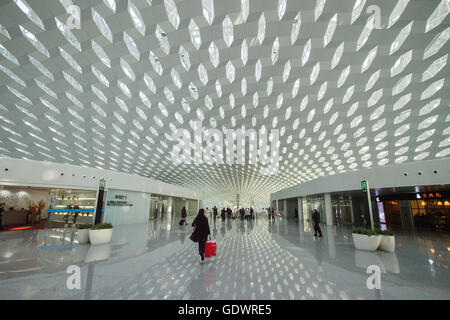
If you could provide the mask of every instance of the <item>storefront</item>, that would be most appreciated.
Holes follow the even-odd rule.
[[[304,221],[307,221],[312,219],[312,212],[316,209],[319,213],[321,218],[321,222],[326,223],[325,206],[325,202],[323,193],[319,195],[315,195],[304,197],[303,198],[302,206],[303,208],[303,215]]]
[[[152,194],[150,197],[150,215],[149,213],[150,220],[155,219],[162,218],[167,210],[168,202],[168,197],[159,195]]]
[[[67,225],[71,226],[73,224],[88,224],[92,223],[96,198],[96,191],[88,190],[57,189],[50,189],[49,195],[50,197],[49,214],[48,221],[54,226],[56,224]]]
[[[92,219],[96,195],[96,191],[84,190],[60,189],[20,186],[4,186],[0,191],[0,203],[5,203],[5,211],[2,218],[2,224],[3,230],[14,230],[18,228],[44,228],[61,227],[75,223],[90,223]]]
[[[377,198],[378,203],[382,205],[385,221],[387,226],[401,226],[404,228],[412,227],[418,229],[423,229],[450,232],[450,191],[434,191],[432,192],[410,193],[403,193],[379,196]]]
[[[337,195],[332,195],[331,198],[334,224],[354,224],[352,204],[352,199],[350,194],[341,194]]]

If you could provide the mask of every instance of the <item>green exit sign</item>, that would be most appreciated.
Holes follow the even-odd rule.
[[[367,181],[361,181],[361,187],[363,192],[367,192]]]
[[[104,190],[105,186],[105,180],[103,179],[100,180],[99,188],[100,190]]]

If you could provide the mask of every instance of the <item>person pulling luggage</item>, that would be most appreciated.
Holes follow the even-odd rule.
[[[205,209],[200,209],[197,215],[192,224],[195,229],[191,236],[191,241],[198,242],[199,254],[201,259],[199,263],[203,263],[205,258],[205,247],[209,235],[210,238],[210,230],[208,220],[205,213]]]

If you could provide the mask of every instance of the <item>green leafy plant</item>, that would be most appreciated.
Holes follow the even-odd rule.
[[[381,235],[390,236],[394,236],[394,233],[390,230],[384,230],[378,229],[376,230],[377,234]]]
[[[95,225],[90,229],[94,230],[109,229],[110,229],[114,228],[113,227],[111,223],[102,223],[104,224],[99,224]]]
[[[361,228],[355,228],[353,231],[353,233],[358,234],[366,235],[370,237],[371,236],[379,235],[375,230],[363,228],[359,227]]]
[[[81,230],[84,229],[90,229],[92,226],[92,224],[79,224],[78,226],[77,224],[77,229]]]

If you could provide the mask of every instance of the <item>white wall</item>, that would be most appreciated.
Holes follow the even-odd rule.
[[[11,185],[45,187],[54,187],[77,189],[92,190],[96,190],[101,177],[106,179],[106,189],[111,188],[173,196],[195,199],[201,198],[202,194],[190,189],[179,186],[132,174],[121,173],[114,171],[65,164],[10,158],[0,158],[0,185]]]
[[[149,219],[150,201],[150,194],[146,193],[128,191],[113,189],[109,189],[107,193],[103,223],[109,222],[113,224],[113,226],[129,224],[143,223],[147,223]],[[121,206],[113,205],[111,201],[123,201],[129,204],[133,206]],[[116,196],[125,196],[127,199],[117,199]]]
[[[282,199],[318,194],[342,191],[361,190],[361,180],[368,180],[371,188],[384,188],[408,186],[435,185],[446,184],[450,184],[450,158],[436,160],[420,161],[408,163],[391,165],[349,172],[341,174],[323,177],[288,188],[271,194],[271,200]]]

